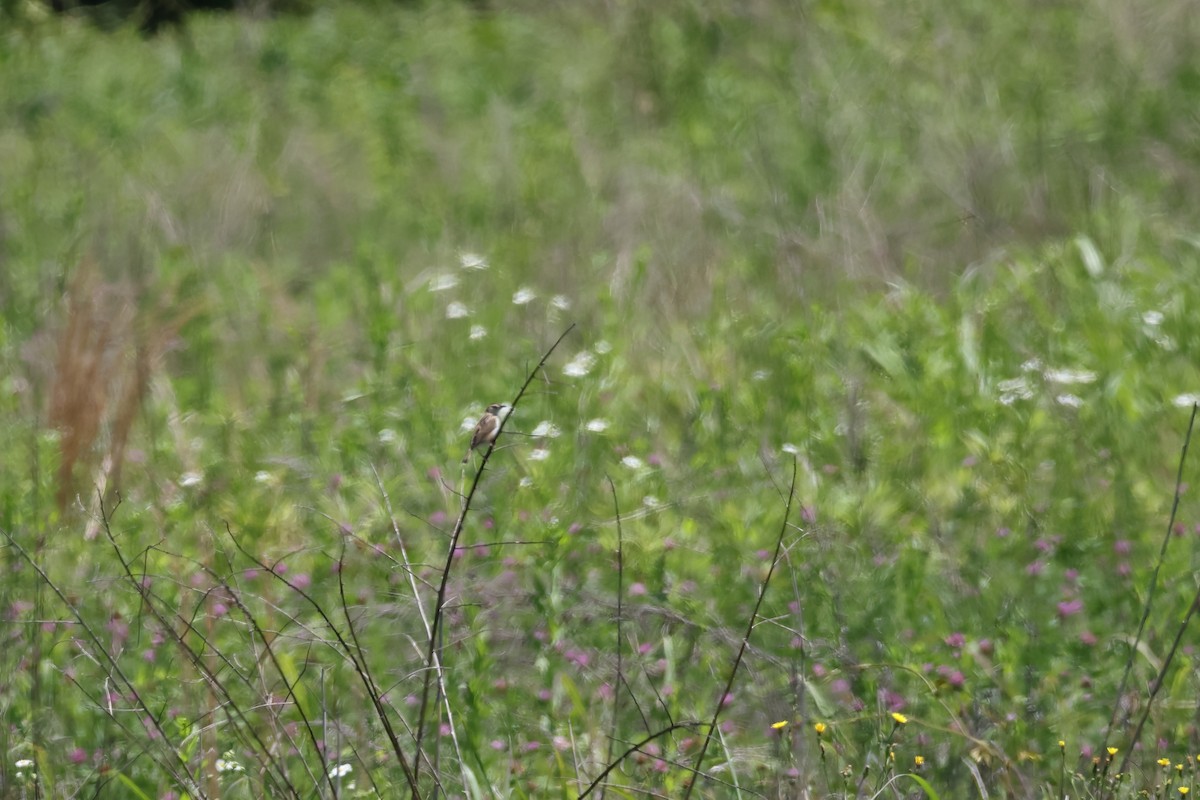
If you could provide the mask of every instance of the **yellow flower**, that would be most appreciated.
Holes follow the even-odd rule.
[[[925,761],[924,757],[920,755],[914,756],[914,765],[917,767],[921,767],[924,765]]]
[[[899,725],[903,725],[907,723],[908,719],[905,715],[898,712],[893,712],[891,715],[894,721]]]
[[[1164,757],[1159,759],[1155,762],[1161,767],[1170,767],[1170,760]]]
[[[1114,756],[1118,753],[1119,749],[1116,747],[1108,747],[1107,752],[1110,757]]]
[[[1061,750],[1065,750],[1065,741],[1060,739],[1059,741],[1058,739],[1058,745],[1060,749]]]
[[[1189,787],[1183,786],[1178,787],[1178,792],[1182,795],[1187,795],[1189,792]]]
[[[819,722],[814,725],[814,729],[818,736],[820,736],[826,731],[827,727],[824,723]],[[1200,761],[1200,756],[1198,756],[1198,761]]]
[[[784,728],[788,724],[788,720],[782,720],[772,724],[771,727],[776,730]]]

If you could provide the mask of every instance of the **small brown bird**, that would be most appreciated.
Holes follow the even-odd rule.
[[[511,406],[504,404],[491,404],[475,426],[469,450],[462,460],[464,464],[468,462],[472,451],[482,445],[486,445],[494,442],[499,432],[501,423],[507,416],[511,410]]]

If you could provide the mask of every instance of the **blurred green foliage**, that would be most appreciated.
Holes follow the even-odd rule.
[[[624,676],[618,734],[623,745],[675,721],[709,719],[769,562],[794,455],[802,505],[708,765],[722,767],[702,795],[830,793],[870,790],[915,764],[942,797],[974,796],[978,778],[1020,797],[1058,792],[1061,738],[1073,795],[1100,794],[1091,769],[1114,704],[1139,705],[1195,592],[1198,509],[1187,492],[1126,697],[1116,696],[1168,517],[1190,400],[1199,390],[1200,150],[1197,20],[1180,1],[1144,12],[1122,4],[628,2],[599,5],[523,3],[491,13],[461,4],[324,6],[301,18],[193,17],[185,30],[154,38],[24,13],[0,41],[0,527],[44,568],[138,686],[169,741],[158,741],[104,681],[107,669],[60,601],[13,548],[3,548],[0,714],[0,786],[27,786],[14,764],[35,757],[48,795],[188,792],[162,766],[171,749],[208,776],[228,751],[249,769],[219,774],[203,792],[252,797],[273,793],[245,741],[124,576],[96,516],[104,494],[118,545],[193,647],[262,669],[258,685],[231,684],[257,731],[291,730],[273,761],[299,784],[339,763],[352,763],[357,792],[403,784],[361,688],[311,604],[233,547],[230,536],[329,610],[346,601],[378,681],[407,722],[420,681],[423,633],[400,543],[428,605],[465,482],[458,471],[470,425],[488,403],[509,399],[544,350],[571,322],[579,323],[522,404],[485,478],[451,581],[446,680],[464,769],[443,745],[444,781],[466,796],[540,797],[600,771],[612,728],[617,530],[605,476],[615,481],[624,529]],[[1153,759],[1196,762],[1195,671],[1182,651],[1152,714],[1134,792],[1160,780]],[[614,772],[614,781],[680,797],[698,741],[678,732]],[[269,667],[233,596],[271,633],[282,665]],[[325,761],[297,730],[300,712],[320,720]],[[292,704],[275,711],[261,697],[286,695],[282,673],[299,684]]]

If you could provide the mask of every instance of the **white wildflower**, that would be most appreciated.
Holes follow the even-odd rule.
[[[1200,393],[1187,393],[1185,394],[1181,394],[1172,399],[1172,403],[1177,407],[1188,408],[1199,402],[1200,404]]]
[[[1083,404],[1083,400],[1079,397],[1070,393],[1064,393],[1056,396],[1056,402],[1062,405],[1074,408],[1080,408]]]
[[[1043,373],[1046,380],[1051,382],[1063,384],[1085,384],[1094,382],[1098,376],[1096,372],[1085,370],[1080,370],[1049,368]]]
[[[535,437],[543,437],[556,438],[561,435],[561,429],[550,421],[544,420],[537,425],[532,432],[531,435]]]
[[[530,287],[522,287],[513,295],[512,302],[516,305],[525,305],[536,299],[536,294]]]
[[[587,422],[585,426],[586,430],[597,433],[603,432],[607,429],[609,424],[608,421],[602,418],[596,418]]]
[[[612,344],[605,340],[601,340],[596,343],[594,348],[596,352],[602,355],[609,353],[612,349]]]
[[[581,377],[587,375],[595,364],[595,357],[589,351],[585,350],[579,353],[569,362],[564,366],[563,371],[565,375],[573,377]]]
[[[445,315],[447,319],[456,319],[469,316],[471,312],[466,305],[458,301],[453,301],[446,308]]]
[[[334,766],[329,770],[329,778],[339,778],[351,773],[352,771],[352,765],[348,763],[342,763]]]
[[[530,452],[529,457],[531,461],[544,461],[550,457],[550,450],[547,448],[537,448]]]
[[[222,757],[217,759],[216,766],[218,773],[233,772],[240,772],[244,771],[244,767],[233,758],[234,754],[233,751],[227,751]]]
[[[1142,319],[1145,324],[1152,327],[1158,327],[1164,320],[1164,315],[1161,311],[1155,310],[1150,310],[1142,313]]]
[[[1000,403],[1004,405],[1012,405],[1016,400],[1025,399],[1030,399],[1033,395],[1033,391],[1028,382],[1025,378],[1019,377],[999,382],[998,387],[1001,393],[999,399]]]
[[[569,310],[571,306],[570,300],[564,295],[555,295],[550,302],[551,306],[559,310],[564,311]]]
[[[456,287],[459,283],[458,277],[450,273],[443,273],[432,277],[429,282],[429,289],[436,292],[448,290]]]
[[[385,429],[380,430],[377,436],[379,442],[383,444],[391,444],[397,441],[398,438],[397,434],[394,430],[385,428]]]
[[[789,443],[785,443],[781,448],[783,452],[793,455],[799,455],[799,448],[795,444]]]
[[[481,255],[469,252],[465,252],[460,255],[460,264],[462,269],[471,270],[486,270],[489,266],[487,260]]]
[[[639,469],[644,466],[644,462],[640,458],[630,455],[622,458],[621,463],[625,466],[631,469]]]
[[[481,325],[473,325],[470,330],[469,338],[473,340],[477,340],[487,337],[487,329]]]
[[[661,505],[661,501],[655,496],[648,495],[644,497],[642,502],[645,507],[650,508],[654,508]]]
[[[264,470],[256,472],[254,479],[256,483],[265,484],[270,482],[272,477],[270,472]]]
[[[179,482],[180,486],[186,487],[190,487],[198,485],[202,482],[202,475],[195,471],[188,471],[182,475]]]

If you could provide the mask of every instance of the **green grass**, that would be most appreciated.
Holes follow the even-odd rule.
[[[0,796],[212,797],[409,795],[370,694],[381,695],[410,761],[427,643],[412,583],[428,615],[471,470],[459,471],[471,423],[488,403],[511,399],[551,342],[576,323],[520,405],[479,486],[447,587],[445,678],[457,751],[441,706],[424,739],[450,797],[576,797],[616,753],[672,724],[685,723],[610,773],[609,797],[681,796],[771,561],[794,457],[798,493],[783,552],[693,797],[941,796],[1089,797],[1177,796],[1197,769],[1195,653],[1184,635],[1137,746],[1128,722],[1104,738],[1114,707],[1139,715],[1196,591],[1200,510],[1185,489],[1140,647],[1132,648],[1168,523],[1200,351],[1200,127],[1196,17],[1179,1],[1148,10],[983,4],[721,4],[677,1],[589,7],[520,4],[494,14],[446,3],[419,9],[348,5],[272,20],[197,16],[184,33],[146,39],[7,6],[0,55],[0,531],[9,536],[0,585]],[[376,688],[367,690],[329,626],[349,640],[350,620]],[[624,689],[613,721],[619,579]],[[623,573],[618,576],[611,476],[621,514]],[[102,492],[117,550],[103,531]],[[205,669],[229,691],[216,698]]]

